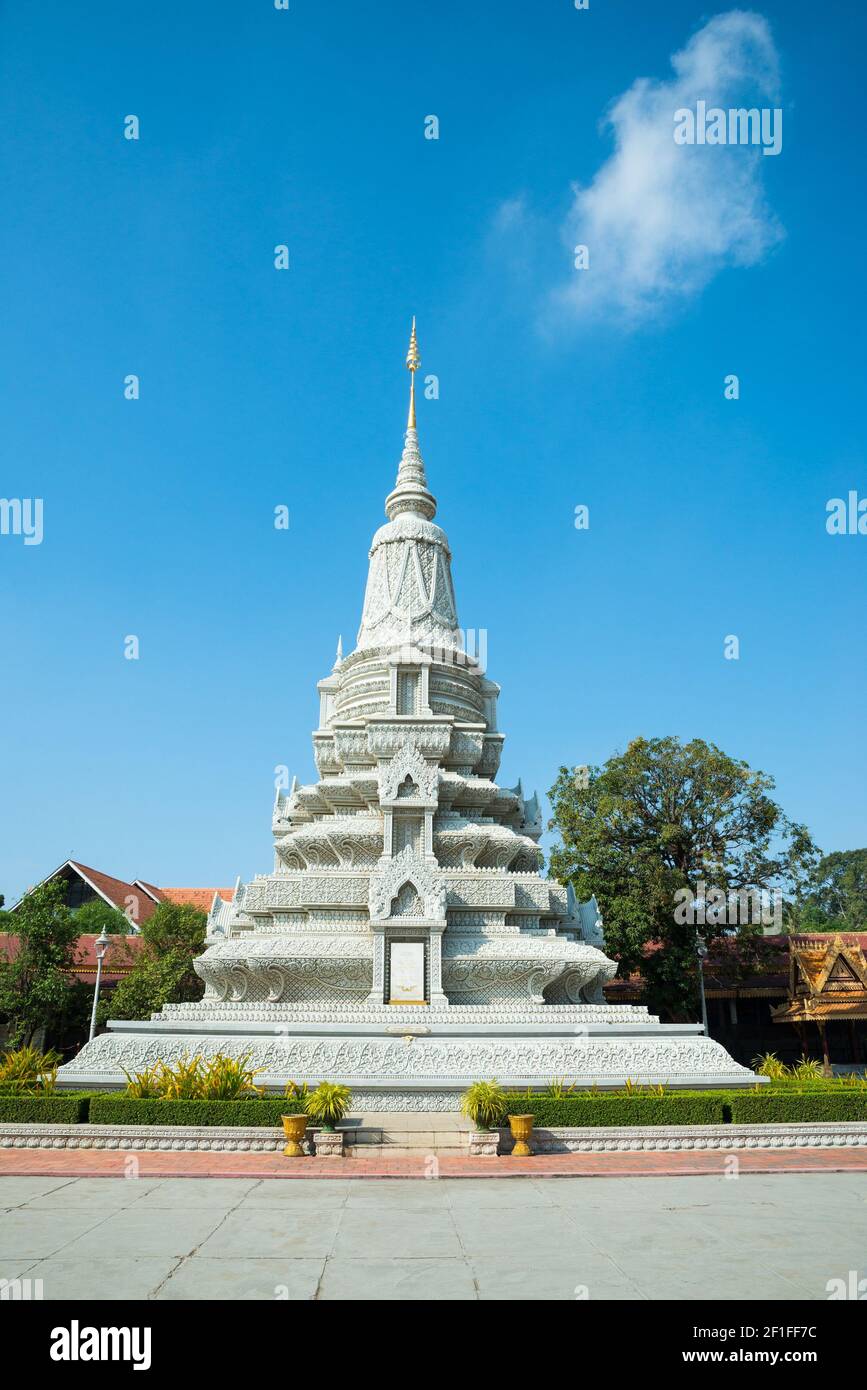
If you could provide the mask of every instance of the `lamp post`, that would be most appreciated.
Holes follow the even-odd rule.
[[[94,943],[94,947],[97,963],[96,977],[93,1004],[90,1023],[89,1042],[93,1040],[95,1034],[97,1010],[99,997],[103,961],[110,944],[110,939],[104,928]]]
[[[705,943],[698,939],[697,945],[698,975],[703,1027],[705,1035],[709,1036],[708,1019],[703,970],[704,960],[707,954],[707,947]]]

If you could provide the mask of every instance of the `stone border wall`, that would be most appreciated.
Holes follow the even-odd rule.
[[[533,1132],[532,1146],[535,1153],[546,1154],[594,1152],[738,1150],[847,1147],[867,1147],[867,1121],[797,1124],[543,1128]],[[285,1142],[282,1130],[275,1127],[204,1127],[176,1126],[58,1125],[0,1123],[0,1149],[83,1149],[135,1151],[281,1152]],[[387,1151],[390,1134],[406,1136],[396,1123],[393,1130],[377,1130],[377,1142]],[[500,1131],[500,1153],[508,1153],[512,1147],[508,1130]],[[365,1144],[357,1146],[358,1132],[348,1131],[349,1146],[362,1154]],[[394,1138],[395,1148],[402,1147],[402,1139]]]
[[[540,1129],[533,1132],[532,1147],[538,1153],[717,1150],[721,1151],[821,1147],[867,1147],[867,1120],[850,1122],[741,1124],[674,1126],[588,1127]],[[504,1131],[505,1139],[500,1151],[507,1151],[511,1147],[508,1131]]]

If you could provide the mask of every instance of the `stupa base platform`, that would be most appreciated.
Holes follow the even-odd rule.
[[[753,1087],[761,1078],[734,1062],[721,1045],[703,1034],[700,1025],[665,1025],[638,1009],[631,1020],[606,1021],[607,1006],[581,1008],[538,1007],[538,1017],[504,1020],[483,1009],[442,1009],[400,1007],[345,1011],[343,1019],[221,1022],[206,1018],[169,1016],[145,1022],[115,1022],[59,1071],[58,1084],[79,1089],[116,1089],[126,1084],[126,1074],[195,1055],[247,1057],[260,1085],[281,1091],[289,1081],[315,1086],[322,1080],[338,1081],[351,1087],[353,1111],[458,1111],[462,1092],[475,1080],[495,1078],[509,1090],[546,1089],[555,1077],[579,1088],[615,1089],[630,1083],[692,1089]]]

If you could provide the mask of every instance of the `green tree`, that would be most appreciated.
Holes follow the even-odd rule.
[[[107,934],[128,935],[132,929],[131,923],[122,911],[110,905],[100,898],[95,897],[78,908],[75,913],[75,919],[80,934],[100,934],[104,929]]]
[[[0,947],[0,1012],[7,1017],[10,1047],[28,1046],[42,1027],[48,1039],[64,1031],[67,1017],[74,1006],[74,973],[78,929],[73,915],[65,905],[66,885],[55,880],[39,886],[24,898],[12,916],[18,947],[16,956]]]
[[[187,904],[162,902],[141,928],[142,946],[135,956],[125,942],[111,947],[115,964],[121,957],[122,950],[134,963],[130,972],[100,1005],[99,1018],[145,1019],[168,1003],[195,1001],[202,997],[204,984],[193,968],[193,960],[204,948],[206,914]]]
[[[867,848],[833,852],[822,857],[806,886],[806,890],[792,908],[790,922],[792,930],[810,932],[867,932]]]
[[[698,988],[697,949],[734,930],[731,918],[746,914],[713,908],[702,925],[689,910],[688,894],[695,895],[703,911],[702,886],[718,891],[717,902],[729,903],[732,895],[772,889],[794,894],[814,865],[818,853],[805,827],[791,822],[772,799],[773,779],[703,740],[635,739],[624,752],[578,776],[564,766],[550,792],[555,816],[549,826],[561,835],[551,854],[550,871],[560,882],[571,882],[580,898],[595,894],[602,912],[607,949],[617,958],[624,973],[640,969],[645,979],[650,1007],[678,1018],[696,1014]],[[761,922],[740,922],[734,928],[745,937],[761,933]]]

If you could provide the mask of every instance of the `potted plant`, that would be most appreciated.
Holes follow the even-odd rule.
[[[295,1157],[304,1155],[302,1143],[306,1130],[308,1119],[305,1106],[308,1098],[308,1091],[306,1083],[300,1089],[295,1083],[290,1081],[285,1088],[285,1094],[287,1098],[301,1104],[303,1109],[298,1113],[281,1116],[284,1133],[287,1141],[283,1151],[285,1156]]]
[[[463,1095],[460,1111],[474,1123],[475,1131],[470,1134],[469,1147],[472,1156],[496,1156],[499,1139],[499,1128],[503,1121],[507,1107],[506,1095],[496,1080],[474,1082]]]
[[[346,1085],[323,1082],[305,1098],[306,1114],[316,1127],[314,1134],[314,1145],[317,1156],[343,1156],[344,1133],[335,1128],[344,1117],[351,1101],[351,1091]]]

